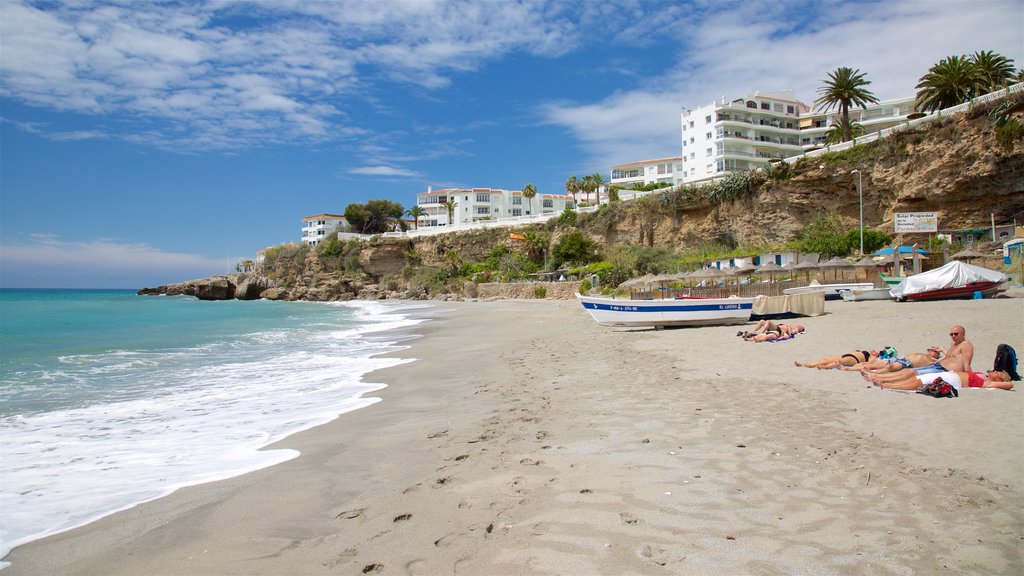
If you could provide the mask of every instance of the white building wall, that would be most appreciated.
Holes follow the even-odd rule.
[[[450,226],[457,227],[480,221],[496,221],[517,219],[534,215],[558,212],[562,212],[565,208],[574,206],[571,196],[562,194],[538,194],[531,200],[522,196],[522,191],[484,188],[435,190],[428,188],[427,192],[417,194],[417,203],[428,215],[420,218],[420,227]],[[453,215],[454,222],[449,224],[447,209],[444,204],[450,199],[454,199],[457,203]]]
[[[346,221],[343,216],[337,215],[321,214],[304,218],[302,230],[302,242],[307,245],[314,246],[324,239],[328,235],[336,230],[339,224],[344,224]]]
[[[611,176],[609,184],[622,186],[641,185],[664,182],[674,184],[681,178],[682,164],[682,157],[671,157],[619,164],[611,166]]]

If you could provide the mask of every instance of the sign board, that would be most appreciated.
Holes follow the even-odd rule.
[[[932,233],[937,232],[937,228],[938,217],[936,212],[915,212],[913,213],[894,213],[894,221],[895,233]]]

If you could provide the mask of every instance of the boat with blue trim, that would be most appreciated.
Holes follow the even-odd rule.
[[[618,327],[669,327],[741,324],[749,321],[754,298],[732,296],[725,298],[696,298],[692,297],[638,300],[588,296],[577,293],[576,296],[590,315],[599,325]]]

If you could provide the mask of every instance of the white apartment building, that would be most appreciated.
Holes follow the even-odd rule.
[[[429,186],[427,191],[417,194],[416,204],[427,214],[419,218],[419,228],[441,226],[458,226],[484,220],[496,221],[506,219],[519,219],[533,215],[560,213],[566,209],[575,207],[572,196],[564,194],[547,194],[537,193],[533,199],[525,198],[520,190],[509,190],[486,188],[434,190]],[[448,213],[446,205],[449,200],[454,200],[456,204],[453,214],[453,223],[448,222]]]
[[[724,98],[693,110],[684,110],[681,115],[682,169],[676,175],[676,182],[693,182],[720,177],[729,171],[741,171],[759,168],[774,160],[796,156],[807,150],[822,146],[829,131],[839,120],[839,112],[834,108],[828,112],[814,112],[810,106],[796,99],[791,90],[773,93],[755,92],[744,97],[729,101]],[[914,101],[912,97],[881,102],[868,107],[850,110],[850,119],[863,127],[866,135],[907,121],[906,116],[913,111]]]
[[[337,215],[324,213],[306,217],[303,219],[302,236],[302,242],[310,246],[315,246],[328,235],[337,231],[339,224],[343,227],[347,226],[347,221],[343,215]]]
[[[851,122],[859,124],[864,128],[864,134],[872,134],[908,121],[907,116],[914,112],[915,97],[882,101],[865,108],[856,108],[849,111]],[[838,110],[834,109],[827,113],[812,113],[800,119],[801,139],[801,144],[805,149],[809,149],[824,146],[827,134],[832,127],[839,123],[840,117]]]
[[[615,165],[611,166],[611,179],[609,184],[628,187],[656,183],[664,183],[675,184],[677,180],[677,175],[682,173],[682,157],[676,157],[646,160]]]
[[[745,97],[729,101],[723,99],[693,110],[684,110],[681,115],[682,153],[682,173],[679,181],[692,182],[720,176],[729,171],[746,170],[762,167],[771,160],[799,155],[802,151],[799,119],[810,112],[808,106],[797,100],[790,91],[774,93],[754,93]]]

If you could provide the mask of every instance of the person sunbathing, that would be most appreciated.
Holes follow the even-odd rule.
[[[745,341],[759,342],[786,339],[800,333],[804,333],[805,329],[802,325],[796,324],[791,325],[785,323],[777,324],[769,320],[761,320],[753,331],[739,333]]]
[[[843,370],[856,370],[861,372],[874,374],[895,372],[909,368],[916,368],[933,365],[940,356],[939,348],[932,347],[925,353],[911,353],[904,356],[897,356],[887,360],[877,359],[873,361],[847,367],[842,367]]]
[[[879,351],[875,349],[865,350],[855,351],[837,356],[830,356],[811,362],[804,362],[794,361],[794,365],[798,367],[825,369],[842,368],[865,364],[871,362],[879,356]]]
[[[882,388],[905,390],[916,390],[931,383],[940,378],[957,389],[966,388],[991,388],[1011,390],[1013,385],[1007,372],[1003,371],[972,372],[952,371],[919,375],[912,370],[906,370],[888,375],[873,375],[870,379],[873,384]]]

